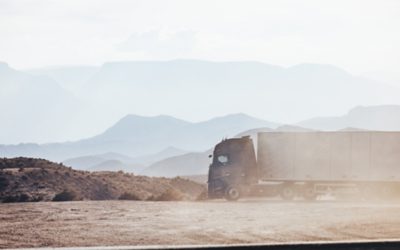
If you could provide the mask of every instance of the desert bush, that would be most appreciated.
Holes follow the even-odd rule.
[[[2,202],[4,203],[21,202],[26,202],[30,201],[30,197],[26,194],[19,194],[15,195],[11,195],[5,196]]]
[[[121,200],[141,200],[139,196],[133,193],[127,192],[123,193],[122,195],[120,195],[118,199]]]
[[[71,201],[76,200],[78,199],[77,195],[74,191],[70,190],[63,190],[63,191],[55,195],[52,201]]]
[[[5,177],[0,176],[0,191],[5,190],[9,184],[9,182],[7,178]]]
[[[36,195],[38,196],[32,197],[32,201],[31,199],[32,202],[37,202],[45,200],[43,199],[45,198],[41,195]]]

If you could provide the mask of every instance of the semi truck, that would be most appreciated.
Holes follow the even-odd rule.
[[[320,195],[343,196],[351,196],[366,199],[374,199],[395,197],[400,197],[400,132],[362,131],[313,132],[259,132],[254,139],[258,142],[254,144],[250,136],[226,139],[217,144],[214,149],[208,175],[208,195],[209,199],[222,198],[229,200],[237,200],[242,197],[253,196],[279,196],[285,200],[299,199],[314,200]]]

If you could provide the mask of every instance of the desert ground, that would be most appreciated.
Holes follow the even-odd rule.
[[[391,239],[400,238],[400,202],[379,202],[374,203],[341,201],[328,201],[306,202],[301,201],[289,202],[255,199],[235,202],[227,202],[222,200],[186,202],[116,201],[85,201],[0,204],[0,248],[55,247],[91,246],[156,245],[187,245],[265,243],[312,241],[359,240],[368,239]]]

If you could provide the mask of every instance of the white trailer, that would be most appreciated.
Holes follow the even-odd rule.
[[[257,161],[263,179],[270,180],[322,181],[400,181],[400,132],[363,132],[267,132],[258,134]]]

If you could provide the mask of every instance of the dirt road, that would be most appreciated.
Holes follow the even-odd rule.
[[[146,245],[215,244],[262,243],[296,241],[342,240],[383,239],[400,238],[400,203],[378,203],[374,204],[364,203],[321,201],[312,203],[300,202],[288,202],[261,200],[247,200],[236,202],[215,201],[199,202],[148,202],[126,201],[92,201],[56,203],[34,203],[0,204],[0,248],[39,247],[130,245]]]

